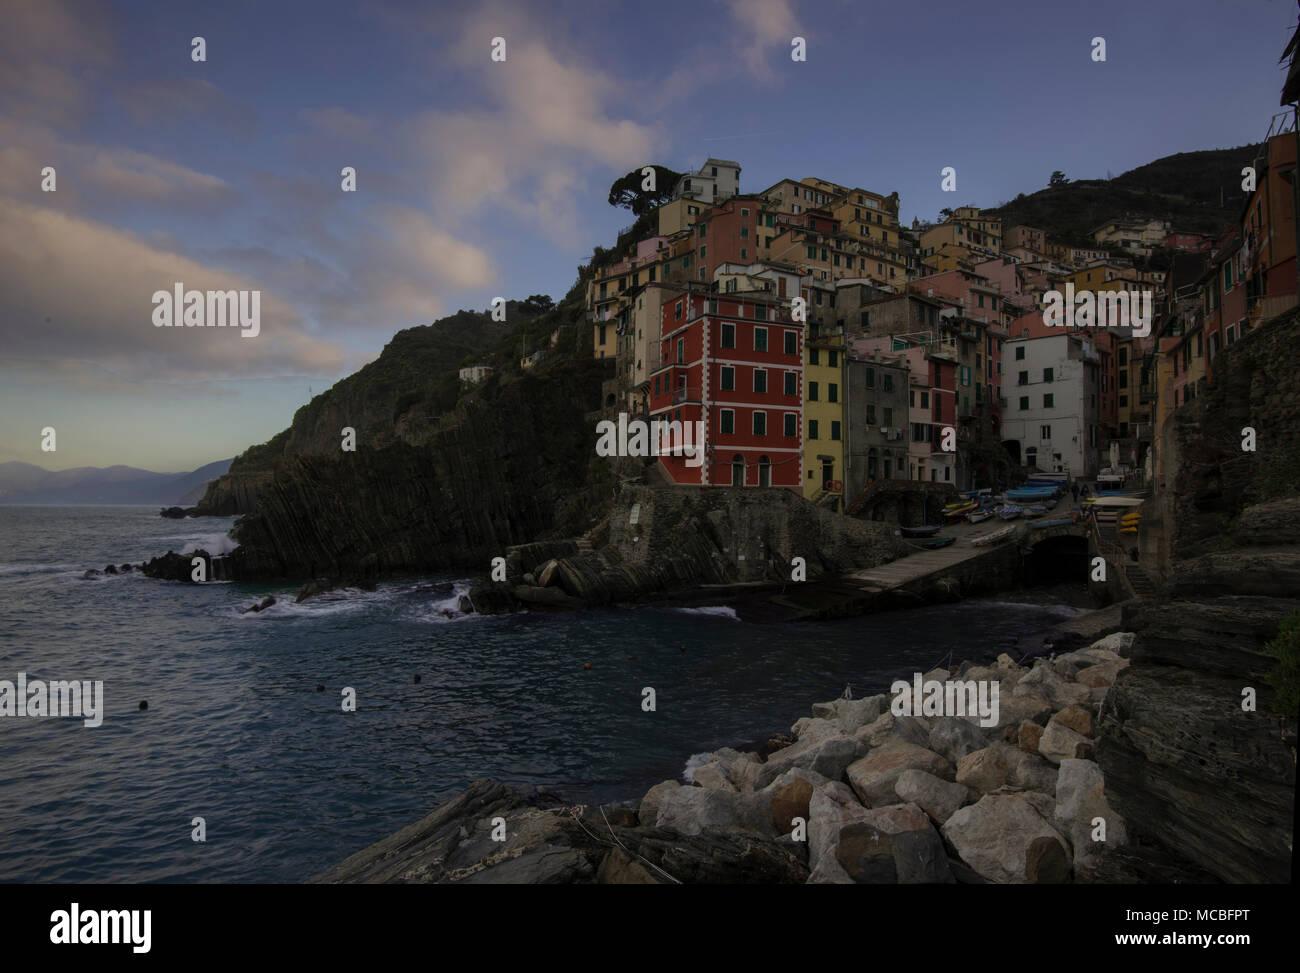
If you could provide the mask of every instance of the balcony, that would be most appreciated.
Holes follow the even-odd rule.
[[[685,403],[702,403],[701,387],[697,386],[680,386],[672,390],[672,401],[673,405]]]
[[[1157,393],[1153,390],[1141,390],[1139,394],[1139,402],[1142,403],[1155,402],[1157,398]]]

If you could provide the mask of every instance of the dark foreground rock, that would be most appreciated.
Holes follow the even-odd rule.
[[[188,515],[186,510],[179,506],[172,506],[160,510],[160,516],[171,519],[181,519]]]
[[[775,840],[743,832],[685,835],[665,829],[633,827],[627,809],[568,809],[543,795],[530,796],[497,781],[483,779],[418,822],[356,854],[312,880],[317,883],[610,884],[731,883],[735,882],[802,883],[807,879],[807,867],[793,850]],[[505,841],[493,841],[493,835],[504,824]]]
[[[318,595],[338,590],[353,589],[371,592],[376,590],[376,583],[363,579],[336,580],[326,579],[317,579],[302,586],[295,599],[295,603],[300,603]]]
[[[192,558],[201,557],[206,563],[208,567],[207,577],[211,578],[211,555],[205,550],[200,549],[183,555],[169,550],[166,554],[155,558],[142,565],[141,570],[148,577],[194,584]]]

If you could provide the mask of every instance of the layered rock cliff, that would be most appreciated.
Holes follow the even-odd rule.
[[[561,361],[541,374],[530,372],[501,384],[494,396],[478,395],[462,403],[424,443],[412,444],[390,438],[372,446],[359,431],[356,451],[297,455],[282,461],[259,488],[255,511],[239,520],[233,533],[240,545],[227,561],[236,578],[379,576],[432,571],[456,565],[487,571],[492,557],[505,554],[507,546],[547,536],[567,536],[588,529],[599,517],[610,493],[598,476],[587,482],[595,441],[594,422],[585,414],[606,371],[603,362]]]

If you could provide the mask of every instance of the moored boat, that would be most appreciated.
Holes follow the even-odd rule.
[[[941,525],[920,525],[922,526],[906,527],[900,526],[900,531],[903,537],[916,538],[926,538],[934,536],[941,529]]]
[[[996,513],[999,519],[1004,520],[1011,520],[1020,516],[1022,512],[1022,507],[1013,504],[1009,504],[997,509]]]
[[[992,518],[995,514],[994,509],[987,507],[968,513],[966,516],[967,521],[972,524],[977,524]]]
[[[918,546],[930,550],[938,549],[946,547],[954,543],[956,538],[952,536],[945,536],[943,537],[936,537],[925,540],[919,542]]]

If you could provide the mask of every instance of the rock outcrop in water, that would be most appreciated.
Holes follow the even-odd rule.
[[[603,526],[582,540],[522,545],[511,548],[506,559],[507,581],[483,584],[470,591],[470,600],[478,613],[512,611],[525,606],[577,608],[635,600],[649,593],[673,591],[697,585],[792,584],[797,564],[808,581],[890,561],[912,550],[893,535],[892,525],[838,516],[783,489],[724,490],[681,487],[625,486]]]

